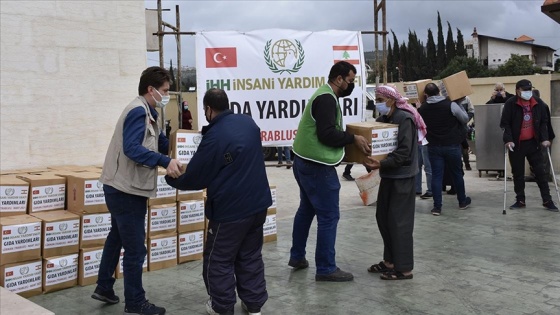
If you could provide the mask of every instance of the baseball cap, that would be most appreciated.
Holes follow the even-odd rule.
[[[516,83],[516,89],[529,90],[533,89],[532,88],[532,84],[529,80],[523,79]]]

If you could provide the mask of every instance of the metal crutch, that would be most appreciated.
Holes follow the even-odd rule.
[[[547,147],[547,152],[550,165],[553,179],[554,181],[556,191],[559,203],[560,203],[560,193],[558,187],[556,178],[556,174],[555,174],[551,157],[550,151],[550,147]]]
[[[504,158],[504,188],[503,207],[503,215],[506,215],[506,204],[507,186],[507,163],[508,147],[506,146],[504,146],[504,153],[505,151]]]

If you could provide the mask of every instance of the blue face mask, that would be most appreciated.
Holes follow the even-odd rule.
[[[375,104],[377,112],[381,114],[379,115],[387,115],[389,112],[390,108],[386,106],[386,103],[384,102],[380,103],[377,103]]]
[[[521,91],[521,98],[528,101],[529,100],[530,100],[533,95],[532,91]]]

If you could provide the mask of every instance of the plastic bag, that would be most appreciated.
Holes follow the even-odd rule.
[[[377,198],[378,185],[379,186],[381,179],[379,175],[379,170],[373,170],[367,174],[362,176],[355,179],[355,183],[357,184],[359,190],[359,194],[361,198],[363,203],[365,206],[373,204]]]

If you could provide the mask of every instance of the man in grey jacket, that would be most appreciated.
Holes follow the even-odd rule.
[[[149,67],[141,75],[138,89],[139,95],[126,107],[117,121],[116,127],[107,152],[100,180],[104,185],[105,200],[111,215],[111,229],[105,243],[99,269],[97,286],[91,298],[111,304],[119,303],[119,297],[114,294],[113,286],[115,281],[113,274],[119,261],[121,248],[124,248],[123,266],[124,278],[125,314],[162,315],[166,310],[148,302],[142,284],[142,268],[146,254],[145,243],[146,239],[145,222],[148,197],[156,197],[158,166],[166,167],[168,176],[176,178],[180,175],[181,163],[177,160],[168,157],[168,139],[164,136],[158,123],[156,107],[163,108],[169,100],[170,77],[168,71],[159,67]]]
[[[432,189],[434,206],[430,213],[436,216],[441,215],[442,205],[442,183],[444,170],[446,166],[451,174],[454,186],[457,193],[457,197],[459,204],[459,209],[467,209],[471,203],[471,198],[466,196],[462,168],[462,161],[461,142],[465,139],[466,133],[465,125],[469,119],[468,115],[459,105],[445,97],[441,96],[438,86],[433,83],[428,83],[424,90],[427,99],[418,110],[427,126],[427,134],[429,159],[432,167]]]

